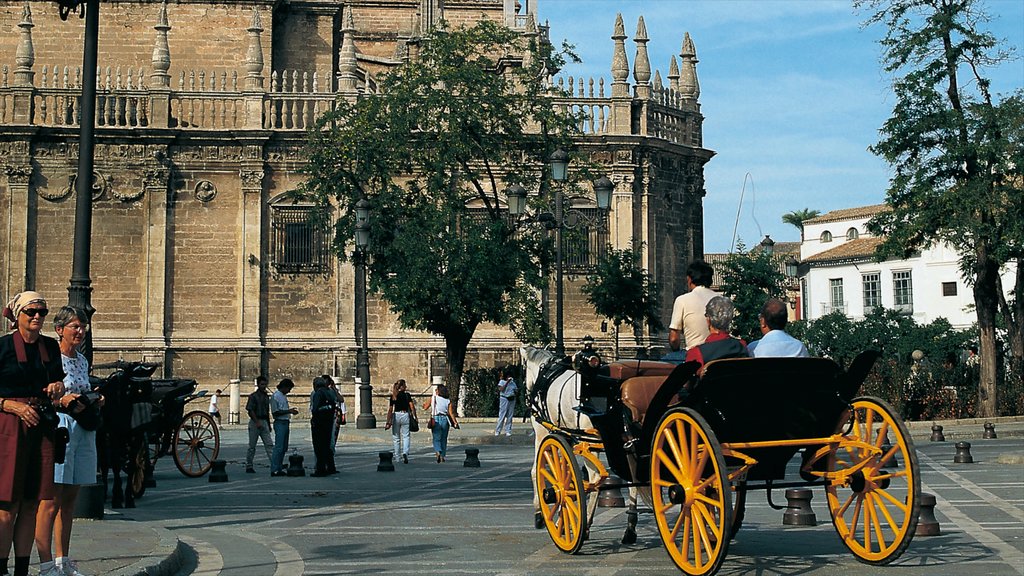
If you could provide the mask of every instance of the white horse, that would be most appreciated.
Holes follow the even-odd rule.
[[[535,399],[541,403],[546,403],[548,413],[551,419],[550,423],[562,429],[580,431],[594,428],[590,418],[576,409],[580,405],[581,376],[574,370],[570,369],[557,376],[551,384],[546,393],[546,397]],[[521,347],[520,351],[525,367],[526,397],[532,406],[534,402],[533,390],[542,367],[555,357],[553,353],[544,349],[532,347]],[[530,472],[533,483],[533,503],[535,511],[535,528],[539,529],[544,528],[544,521],[540,506],[540,496],[537,492],[537,459],[542,441],[549,432],[535,417],[532,422],[535,438],[535,458]],[[627,526],[622,539],[623,545],[636,543],[637,504],[638,489],[630,486],[629,491],[627,518]],[[594,497],[587,502],[587,525],[584,534],[588,534],[599,499]],[[588,459],[581,458],[587,478],[595,480],[599,477],[599,472]]]

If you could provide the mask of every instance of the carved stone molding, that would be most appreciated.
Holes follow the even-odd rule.
[[[8,184],[15,185],[28,185],[33,172],[31,166],[9,164],[4,166],[4,171],[7,176]]]
[[[633,188],[632,187],[635,180],[634,175],[630,174],[615,173],[610,175],[610,179],[614,184],[614,192],[621,193],[632,193]]]
[[[91,188],[92,192],[92,201],[100,200],[109,189],[109,184],[108,180],[103,174],[98,171],[94,171]],[[67,187],[56,193],[44,195],[41,191],[41,195],[48,200],[55,201],[65,198],[75,191],[77,175],[73,174],[69,176],[69,182]]]
[[[144,186],[146,188],[162,188],[167,186],[168,169],[163,168],[148,168],[143,170],[142,174]]]
[[[206,180],[201,180],[197,182],[194,191],[194,195],[197,200],[205,203],[213,200],[217,193],[217,189],[213,182]]]
[[[243,189],[262,189],[264,176],[264,171],[260,170],[246,170],[244,169],[240,171],[240,176]]]

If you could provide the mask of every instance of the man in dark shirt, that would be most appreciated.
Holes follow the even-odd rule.
[[[257,439],[262,439],[269,461],[272,461],[272,451],[274,444],[270,431],[270,399],[267,393],[268,379],[264,376],[259,376],[256,381],[256,390],[250,394],[246,404],[246,410],[250,419],[248,428],[249,434],[249,443],[246,462],[246,473],[255,473],[253,464],[256,448]]]

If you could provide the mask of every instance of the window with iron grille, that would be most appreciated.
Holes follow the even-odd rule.
[[[570,274],[588,274],[594,271],[600,258],[606,250],[609,243],[609,234],[607,222],[608,212],[599,208],[573,208],[566,214],[572,223],[573,212],[579,213],[578,224],[563,231],[563,272]]]
[[[865,313],[874,308],[881,306],[880,294],[881,290],[879,273],[868,273],[862,275],[862,284],[863,304]]]
[[[313,208],[305,206],[273,206],[271,213],[271,233],[272,265],[276,272],[287,274],[310,273],[326,273],[330,271],[329,228],[309,222]]]
[[[956,296],[958,292],[957,284],[954,280],[954,282],[942,282],[942,293],[944,297],[952,296]]]
[[[907,312],[913,312],[912,280],[910,271],[894,271],[893,276],[894,304],[896,309]]]

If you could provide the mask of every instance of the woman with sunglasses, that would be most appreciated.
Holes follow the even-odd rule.
[[[64,305],[54,316],[54,325],[58,338],[67,392],[59,403],[65,409],[60,415],[60,426],[68,429],[69,437],[64,462],[55,465],[55,496],[53,500],[42,500],[37,514],[35,538],[40,564],[39,576],[86,576],[79,569],[76,561],[69,557],[69,552],[75,506],[81,485],[92,484],[96,481],[97,460],[96,431],[84,429],[72,415],[80,413],[86,407],[78,401],[80,395],[91,391],[88,359],[79,351],[89,327],[88,317],[84,310]],[[96,400],[96,406],[102,406],[103,396]],[[52,553],[56,546],[56,560]]]
[[[41,334],[48,309],[44,297],[37,292],[27,291],[16,295],[3,310],[3,315],[13,323],[14,331],[0,338],[0,574],[7,574],[12,541],[15,555],[14,576],[27,576],[39,501],[54,498],[54,467],[52,434],[58,421],[53,406],[65,398],[64,374],[60,349],[56,340]]]

